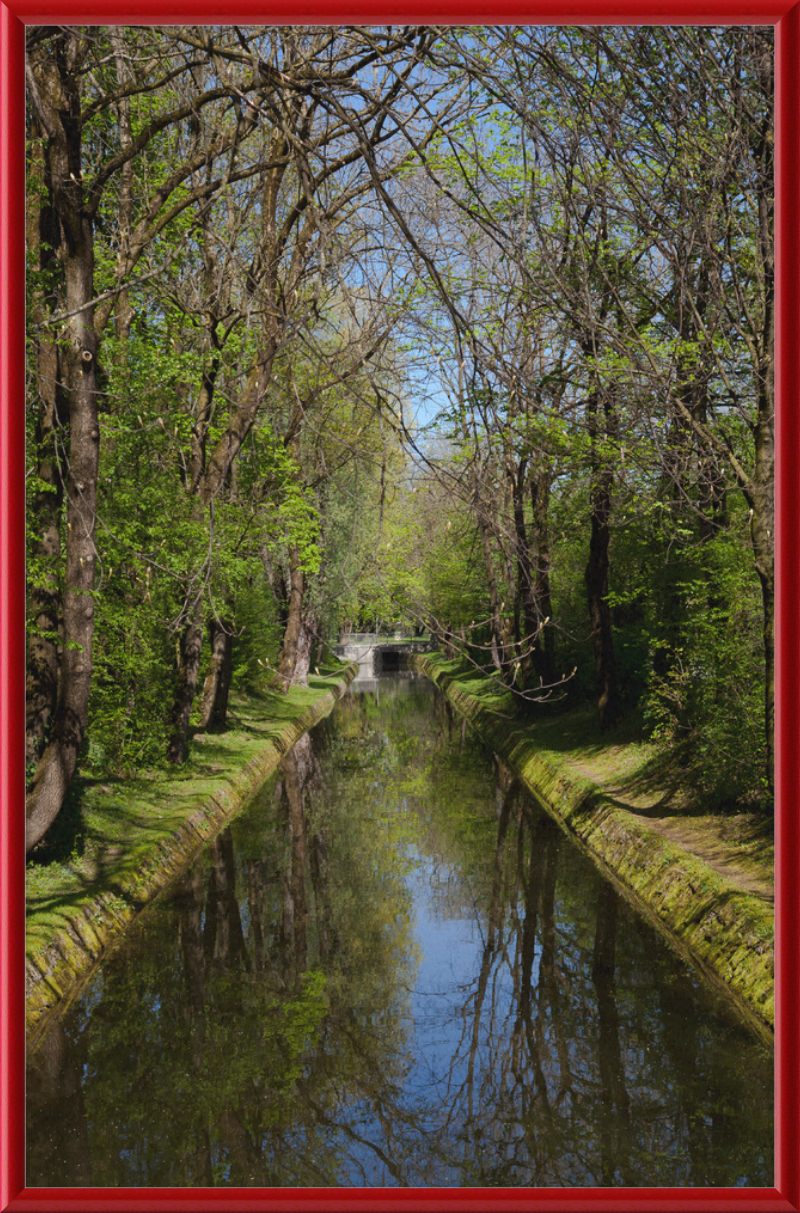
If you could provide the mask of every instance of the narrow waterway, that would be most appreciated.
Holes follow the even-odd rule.
[[[32,1057],[28,1067],[27,1186],[771,1186],[773,1182],[773,1059],[516,786],[424,680],[386,679],[351,693],[284,761],[282,771],[136,926]]]

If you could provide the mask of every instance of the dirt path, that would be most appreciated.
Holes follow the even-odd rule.
[[[632,814],[672,842],[698,857],[716,872],[743,890],[774,905],[774,871],[772,864],[753,854],[749,846],[730,836],[731,823],[739,824],[736,819],[707,817],[693,818],[668,817],[662,818]]]
[[[707,864],[710,868],[742,890],[774,905],[774,842],[760,817],[745,813],[722,815],[703,814],[690,790],[676,781],[670,786],[659,787],[620,779],[613,770],[613,751],[625,747],[609,747],[603,761],[604,770],[597,764],[561,755],[570,767],[602,788],[618,807],[628,810],[638,820]]]

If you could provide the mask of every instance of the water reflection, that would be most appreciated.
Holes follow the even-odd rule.
[[[74,1011],[56,1026],[28,1067],[28,1185],[453,1186],[728,1185],[773,1183],[771,1058],[716,1006],[680,964],[498,765],[494,765],[425,684],[400,681],[345,699],[331,719],[296,746],[253,806],[225,831],[105,965]]]

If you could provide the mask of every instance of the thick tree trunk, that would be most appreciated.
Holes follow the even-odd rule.
[[[259,549],[259,555],[265,575],[274,595],[279,621],[284,631],[288,621],[289,608],[287,588],[280,564],[274,561],[270,553],[268,546],[265,542]]]
[[[75,768],[87,721],[91,678],[94,605],[96,495],[99,457],[99,432],[96,376],[97,342],[93,324],[93,226],[82,205],[80,111],[78,77],[81,38],[76,31],[66,30],[53,66],[52,96],[57,101],[49,107],[50,132],[47,151],[52,179],[54,199],[61,229],[61,246],[64,271],[68,342],[63,359],[70,409],[70,431],[64,614],[64,640],[58,700],[49,739],[36,772],[26,806],[26,845],[27,851],[41,839],[58,814]]]
[[[598,704],[601,729],[607,729],[619,718],[619,710],[610,607],[608,601],[609,550],[613,473],[607,456],[598,451],[598,392],[593,392],[587,404],[587,424],[592,445],[590,502],[591,506],[591,528],[589,558],[585,574],[596,673]],[[604,408],[606,420],[605,431],[607,435],[613,430],[615,419],[612,406],[605,399]]]
[[[290,551],[289,602],[287,620],[279,666],[279,672],[283,682],[283,689],[286,693],[296,680],[296,669],[299,655],[302,660],[304,623],[303,618],[303,604],[305,581],[299,550],[295,545]],[[306,676],[308,668],[306,664]]]
[[[30,561],[29,565],[28,612],[32,624],[27,647],[26,698],[26,763],[36,763],[42,756],[49,726],[56,708],[61,655],[58,632],[61,625],[62,599],[59,581],[64,470],[59,457],[59,428],[67,418],[68,408],[63,389],[58,344],[50,327],[46,325],[46,305],[58,308],[55,292],[47,299],[34,294],[30,317],[35,327],[34,346],[37,415],[34,449],[38,490],[33,496],[29,518]],[[29,171],[32,182],[40,182],[45,198],[34,190],[29,197],[26,218],[26,240],[29,258],[35,260],[44,279],[56,269],[52,191],[42,143],[34,137],[41,132],[33,117],[33,140]]]
[[[98,454],[99,448],[94,365],[96,352],[93,331],[87,325],[79,348],[70,350],[70,382],[76,385],[70,392],[70,472],[67,489],[68,494],[64,616],[64,644],[61,668],[59,696],[50,737],[36,773],[26,807],[28,850],[39,841],[59,812],[75,768],[87,721],[91,677],[94,606],[92,596],[94,586],[95,552],[94,542]],[[84,298],[92,298],[90,288]],[[86,378],[82,384],[78,378],[81,374]]]
[[[230,687],[232,663],[232,623],[228,620],[219,621],[212,620],[209,627],[211,654],[209,670],[203,687],[200,728],[218,731],[226,729],[228,699]]]
[[[294,685],[307,685],[308,676],[310,667],[312,647],[314,639],[315,627],[315,622],[310,613],[306,611],[302,614],[300,635],[298,642],[293,681]]]
[[[180,662],[177,674],[175,695],[172,714],[173,727],[168,749],[168,760],[176,766],[185,762],[188,746],[189,722],[198,680],[202,643],[202,601],[198,600],[195,605],[193,616],[186,625],[181,641]]]

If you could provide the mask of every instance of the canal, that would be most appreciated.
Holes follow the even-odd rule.
[[[139,921],[29,1060],[27,1086],[27,1186],[68,1186],[771,1186],[773,1182],[773,1056],[614,891],[451,712],[427,681],[395,676],[349,692],[329,718],[297,744],[274,779]]]

